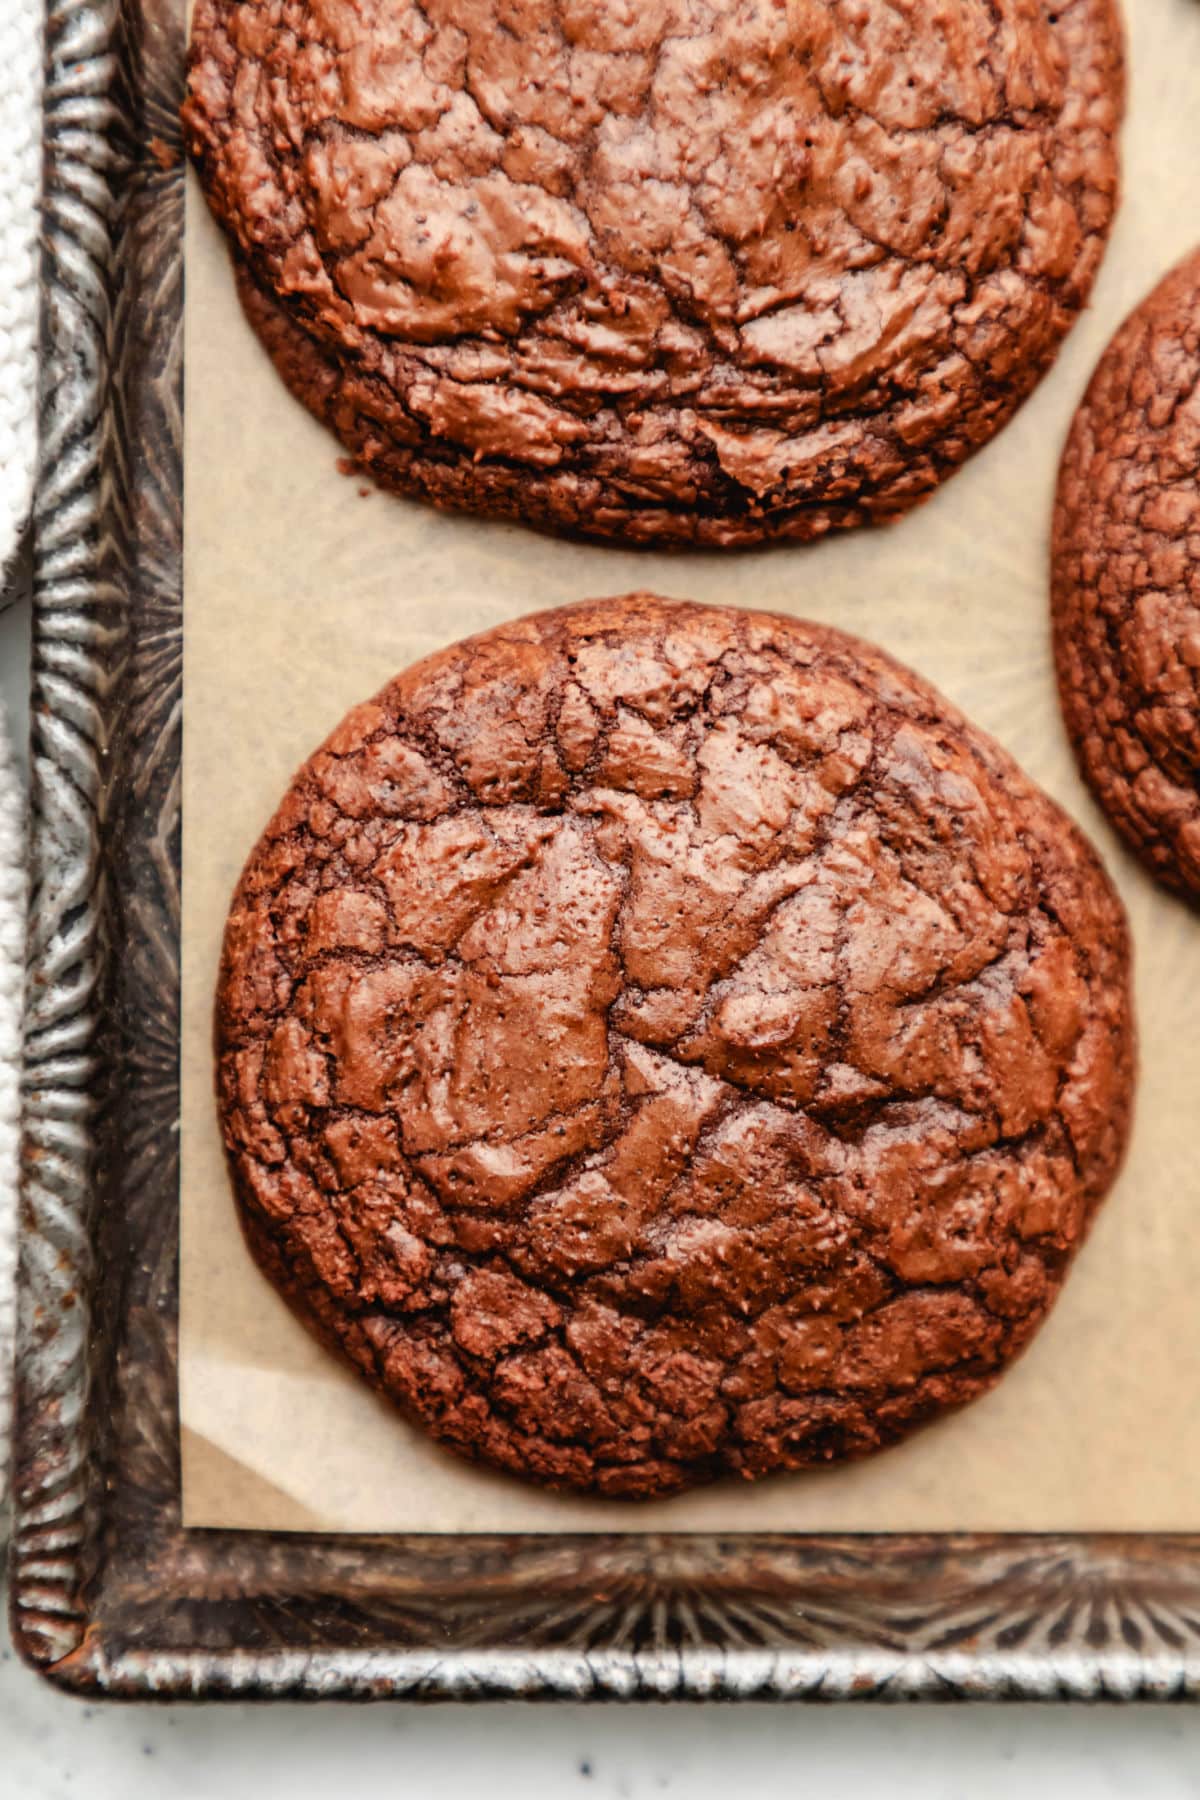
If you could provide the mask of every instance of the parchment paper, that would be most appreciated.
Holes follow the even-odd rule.
[[[349,1531],[802,1530],[806,1531],[1200,1529],[1200,1162],[1193,1147],[1200,1090],[1200,921],[1154,886],[1119,848],[1080,785],[1057,712],[1047,633],[1047,546],[1056,464],[1070,419],[1097,357],[1124,314],[1200,235],[1200,7],[1195,0],[1127,0],[1132,80],[1125,139],[1125,200],[1094,301],[1051,375],[1011,427],[926,507],[895,528],[820,545],[719,557],[649,555],[560,544],[517,528],[454,519],[372,492],[337,472],[338,446],[286,394],[240,315],[223,245],[193,184],[187,206],[181,1399],[184,1521],[192,1526]],[[224,916],[241,865],[295,770],[347,710],[412,660],[451,640],[534,608],[641,587],[705,600],[752,604],[843,624],[909,661],[1000,740],[1099,842],[1128,902],[1137,946],[1142,1072],[1136,1136],[1127,1167],[1041,1336],[990,1397],[871,1462],[845,1469],[721,1487],[651,1506],[563,1499],[472,1468],[433,1446],[313,1343],[254,1267],[239,1235],[214,1119],[210,1012]]]

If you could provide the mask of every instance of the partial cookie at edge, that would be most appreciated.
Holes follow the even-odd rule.
[[[1123,838],[1165,885],[1200,903],[1200,255],[1198,251],[1173,270],[1121,328],[1101,360],[1070,432],[1060,472],[1053,536],[1053,617],[1056,661],[1064,715],[1083,772],[1097,799]]]

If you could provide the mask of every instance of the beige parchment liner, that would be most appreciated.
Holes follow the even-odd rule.
[[[343,1531],[617,1531],[1194,1530],[1200,1527],[1200,1215],[1200,919],[1156,889],[1119,848],[1079,783],[1058,715],[1048,644],[1046,549],[1057,460],[1074,407],[1112,330],[1162,273],[1200,237],[1200,3],[1196,0],[1126,0],[1131,76],[1123,207],[1093,303],[1048,379],[1010,428],[929,504],[896,528],[819,545],[720,557],[648,555],[556,543],[518,528],[452,518],[372,492],[337,473],[337,445],[287,395],[240,315],[223,245],[193,182],[187,204],[182,1114],[182,1317],[180,1363],[184,1521],[192,1526]],[[681,597],[759,606],[836,623],[876,641],[923,673],[997,738],[1094,836],[1121,886],[1134,928],[1143,1063],[1132,1154],[1054,1313],[1028,1354],[986,1399],[867,1464],[747,1485],[729,1484],[652,1505],[561,1498],[471,1467],[432,1445],[312,1342],[251,1263],[236,1222],[214,1116],[210,1014],[223,921],[240,867],[295,770],[348,709],[413,660],[452,640],[535,608],[642,587]]]

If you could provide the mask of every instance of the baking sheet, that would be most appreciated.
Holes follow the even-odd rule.
[[[735,556],[650,555],[557,543],[513,527],[450,518],[383,495],[337,472],[338,445],[288,397],[241,317],[223,245],[193,182],[187,197],[186,271],[181,1298],[180,1384],[184,1524],[270,1530],[383,1531],[1168,1531],[1200,1528],[1200,1318],[1200,1169],[1190,1139],[1200,1084],[1200,921],[1146,879],[1117,845],[1080,785],[1058,716],[1048,641],[1046,565],[1055,468],[1070,418],[1098,356],[1123,315],[1200,235],[1200,9],[1193,0],[1134,0],[1127,10],[1132,86],[1124,142],[1126,196],[1093,303],[1050,376],[1010,428],[926,507],[889,531]],[[561,1498],[469,1466],[434,1447],[315,1344],[256,1270],[241,1240],[220,1149],[212,1096],[211,1005],[225,911],[241,865],[294,771],[348,709],[409,662],[449,641],[534,608],[641,587],[704,600],[751,604],[837,623],[876,641],[920,670],[1001,741],[1098,841],[1127,901],[1135,936],[1143,1071],[1132,1155],[1058,1306],[1029,1353],[985,1400],[869,1463],[745,1486],[730,1484],[651,1505]]]

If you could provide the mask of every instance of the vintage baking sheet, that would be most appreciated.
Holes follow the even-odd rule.
[[[1123,315],[1200,235],[1200,7],[1195,0],[1128,0],[1132,102],[1124,139],[1126,197],[1091,312],[1076,329],[1056,369],[1009,430],[924,509],[894,529],[816,546],[731,556],[653,556],[557,543],[519,529],[454,519],[372,492],[337,473],[338,447],[285,393],[240,316],[223,246],[193,183],[187,206],[181,1402],[185,1524],[344,1531],[1197,1530],[1200,1526],[1200,1163],[1193,1145],[1200,1099],[1200,920],[1156,889],[1120,851],[1079,784],[1058,717],[1049,658],[1046,591],[1047,536],[1056,463],[1069,420],[1097,357]],[[1098,840],[1126,896],[1137,942],[1142,1078],[1133,1153],[1057,1309],[1030,1352],[986,1400],[869,1464],[745,1487],[727,1485],[652,1506],[555,1498],[466,1465],[435,1448],[316,1346],[256,1271],[240,1239],[220,1151],[212,1100],[211,1002],[225,910],[241,865],[296,767],[349,708],[410,661],[453,639],[531,609],[642,586],[673,595],[762,606],[843,624],[912,663],[1001,740]]]

